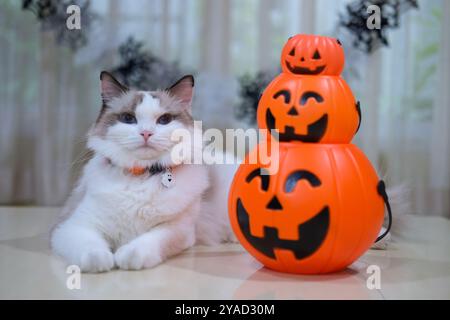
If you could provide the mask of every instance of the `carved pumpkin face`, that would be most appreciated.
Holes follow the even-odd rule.
[[[360,119],[360,109],[350,89],[343,79],[336,77],[305,77],[300,81],[296,78],[286,74],[281,74],[271,82],[264,92],[259,102],[257,114],[258,127],[269,130],[274,129],[279,130],[279,142],[289,142],[293,141],[323,143],[349,143],[359,127]]]
[[[382,197],[377,193],[378,178],[369,161],[357,147],[351,144],[302,144],[282,143],[280,147],[280,167],[278,173],[271,175],[262,175],[266,167],[259,164],[242,164],[235,176],[229,195],[229,214],[233,229],[242,245],[258,260],[268,267],[280,271],[298,273],[327,273],[345,268],[367,250],[376,238],[382,224],[384,210]]]
[[[283,48],[281,56],[281,63],[283,72],[299,75],[340,75],[344,66],[344,51],[338,39],[321,36],[299,34],[290,38]]]

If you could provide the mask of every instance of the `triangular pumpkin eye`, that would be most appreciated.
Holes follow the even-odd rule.
[[[289,53],[290,56],[295,56],[295,47],[293,47]]]
[[[318,51],[319,50],[315,50],[314,54],[312,58],[313,59],[320,59],[321,57]]]

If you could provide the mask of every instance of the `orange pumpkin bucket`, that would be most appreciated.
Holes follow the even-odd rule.
[[[238,239],[248,252],[267,267],[280,271],[295,273],[327,273],[345,268],[359,257],[374,243],[383,222],[384,208],[382,192],[379,188],[380,182],[374,169],[363,153],[354,144],[303,144],[281,143],[279,155],[280,170],[274,175],[265,174],[267,166],[259,164],[242,164],[236,174],[229,195],[229,215],[232,227]]]
[[[278,172],[260,162],[251,163],[248,159],[258,159],[259,150],[267,145],[261,144],[250,153],[235,175],[229,194],[229,215],[232,227],[238,239],[248,252],[267,267],[284,272],[307,274],[317,274],[337,271],[345,268],[357,259],[377,240],[381,239],[388,231],[377,238],[383,222],[385,204],[389,215],[389,230],[392,217],[384,182],[380,181],[370,162],[360,150],[350,142],[359,128],[361,117],[361,110],[346,82],[340,77],[344,64],[344,52],[339,41],[333,38],[309,35],[298,35],[289,39],[282,51],[281,60],[283,72],[270,83],[260,99],[257,112],[258,127],[270,130],[279,143],[278,158],[270,160],[278,164]]]
[[[359,128],[360,118],[360,107],[347,83],[340,77],[322,76],[313,76],[295,77],[289,74],[282,73],[273,80],[265,90],[258,104],[257,117],[258,128],[267,129],[277,133],[279,142],[343,143],[349,143]]]
[[[289,38],[282,51],[281,58],[281,64],[283,72],[295,75],[328,75],[337,76],[341,74],[344,66],[344,51],[339,40],[334,38],[321,36],[311,35],[299,34]]]

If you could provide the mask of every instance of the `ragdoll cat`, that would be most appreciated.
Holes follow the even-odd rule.
[[[82,176],[65,206],[60,221],[51,232],[51,246],[54,252],[64,258],[68,263],[77,265],[85,272],[104,272],[116,267],[122,269],[139,269],[152,267],[197,243],[215,244],[230,239],[232,235],[227,216],[227,192],[237,165],[206,166],[186,163],[188,159],[172,159],[171,152],[178,142],[174,142],[170,135],[177,129],[193,130],[193,119],[191,114],[194,80],[192,76],[185,76],[167,90],[149,91],[138,91],[127,88],[106,72],[101,72],[101,85],[102,107],[97,120],[88,133],[87,147],[94,152],[92,157],[83,169]]]

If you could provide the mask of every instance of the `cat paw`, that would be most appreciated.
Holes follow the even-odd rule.
[[[115,261],[117,266],[122,269],[127,270],[139,270],[145,268],[151,268],[157,265],[162,262],[161,257],[157,254],[153,252],[150,252],[148,247],[145,247],[134,244],[128,244],[119,248],[115,254]]]
[[[81,262],[80,269],[84,272],[90,272],[94,273],[101,272],[105,272],[111,270],[114,266],[114,255],[110,251],[102,249],[95,250],[91,250],[82,254],[81,257]]]

